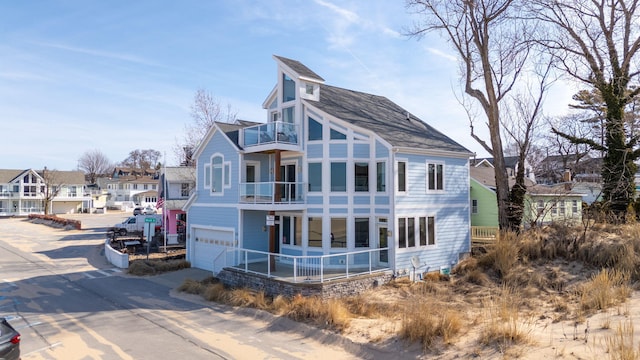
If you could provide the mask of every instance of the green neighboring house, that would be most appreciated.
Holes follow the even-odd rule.
[[[471,226],[482,227],[498,227],[498,212],[497,201],[495,191],[495,180],[493,167],[470,167],[470,177]]]
[[[523,216],[523,225],[528,225],[533,222],[540,223],[548,223],[556,221],[564,221],[579,222],[582,218],[582,195],[571,190],[572,183],[566,183],[554,185],[537,185],[528,179],[526,180],[527,192],[525,199],[525,212]],[[493,167],[487,166],[471,167],[470,174],[471,227],[498,227],[498,211],[495,190],[495,177]],[[515,179],[509,179],[509,186],[513,185]]]

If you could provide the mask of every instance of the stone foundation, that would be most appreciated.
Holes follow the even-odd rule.
[[[394,277],[391,271],[364,275],[355,276],[347,279],[341,279],[323,283],[293,283],[267,277],[262,275],[250,273],[246,273],[233,268],[225,268],[217,274],[217,278],[226,286],[234,288],[249,288],[258,291],[262,291],[268,296],[274,296],[281,295],[289,298],[299,294],[303,296],[317,296],[323,298],[337,298],[359,294],[365,290],[371,289],[391,281]]]

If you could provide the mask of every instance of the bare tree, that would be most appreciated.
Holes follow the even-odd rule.
[[[494,157],[497,203],[498,201],[498,221],[501,229],[513,228],[520,225],[510,223],[509,212],[509,192],[508,177],[504,159],[500,120],[500,104],[511,90],[518,79],[529,55],[528,28],[523,22],[515,16],[519,12],[517,0],[407,0],[408,7],[423,17],[423,22],[416,24],[409,35],[420,36],[427,32],[436,31],[444,35],[455,50],[461,62],[461,70],[465,93],[480,105],[485,116],[490,138],[490,144],[476,135],[471,119],[471,135]]]
[[[161,165],[159,161],[162,155],[160,151],[152,149],[147,149],[143,150],[137,149],[130,152],[128,157],[120,163],[122,166],[126,166],[135,169],[145,170],[154,169],[159,169]]]
[[[540,71],[535,71],[537,76],[530,77],[532,84],[517,92],[512,93],[509,97],[507,111],[504,111],[500,121],[501,125],[514,147],[517,159],[515,182],[509,193],[509,203],[508,214],[512,228],[517,229],[521,223],[525,208],[525,197],[527,189],[525,182],[527,157],[529,157],[533,140],[537,138],[542,116],[542,107],[545,96],[552,82],[550,77],[552,66],[550,62],[541,67]]]
[[[640,150],[635,149],[638,138],[630,138],[625,131],[625,108],[640,92],[640,88],[633,88],[640,76],[640,62],[637,55],[640,50],[640,0],[584,0],[570,1],[548,0],[531,0],[532,16],[546,23],[546,32],[538,36],[540,43],[558,60],[559,68],[575,79],[599,91],[606,106],[605,137],[604,147],[591,139],[578,139],[569,137],[572,141],[588,144],[594,148],[605,151],[602,170],[603,184],[603,197],[615,214],[622,215],[633,198],[635,188],[634,181],[635,166],[634,160],[640,157]]]
[[[55,170],[50,170],[45,167],[40,173],[40,174],[44,182],[41,191],[43,199],[44,212],[45,216],[49,214],[52,200],[57,196],[64,185],[63,176],[59,171]]]
[[[82,156],[78,159],[78,169],[84,172],[88,178],[90,184],[95,184],[96,180],[98,176],[106,174],[111,170],[113,166],[111,162],[104,153],[99,150],[95,149],[93,150],[85,151]]]
[[[548,151],[547,155],[551,155],[539,170],[542,177],[554,183],[559,181],[564,171],[568,169],[575,172],[583,160],[588,158],[590,153],[590,146],[586,144],[573,142],[567,139],[567,135],[573,138],[586,138],[597,139],[597,134],[593,134],[593,127],[586,121],[583,113],[573,113],[567,115],[545,119],[548,129],[555,129],[549,132],[545,137]]]
[[[193,151],[198,145],[215,122],[222,122],[231,123],[235,122],[237,114],[232,108],[230,104],[226,104],[226,108],[221,105],[218,99],[206,90],[201,88],[197,90],[194,96],[194,101],[191,107],[191,117],[193,121],[185,125],[185,132],[182,140],[176,140],[176,144],[174,147],[174,153],[180,164],[188,166],[194,165],[196,159],[192,159]]]

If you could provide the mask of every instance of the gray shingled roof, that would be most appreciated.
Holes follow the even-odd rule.
[[[490,188],[494,189],[496,188],[495,177],[495,169],[490,167],[480,167],[470,166],[470,174],[471,178],[484,185]],[[525,185],[528,189],[535,185],[535,183],[529,179],[525,177]],[[515,177],[509,177],[508,181],[509,183],[509,187],[512,187],[515,183]]]
[[[54,182],[61,184],[69,184],[73,185],[78,184],[85,184],[85,177],[83,171],[66,171],[50,170],[55,172],[56,174]],[[11,182],[21,175],[30,169],[23,170],[9,169],[0,169],[0,183],[7,183]],[[42,170],[35,172],[42,176]]]
[[[320,101],[307,101],[321,110],[331,115],[365,129],[372,130],[392,145],[399,147],[467,153],[471,155],[470,151],[413,115],[407,119],[407,111],[385,97],[349,90],[327,85],[320,85]]]
[[[274,57],[278,59],[298,74],[299,76],[320,81],[320,82],[324,82],[323,78],[311,70],[303,64],[296,60],[286,58],[280,56],[274,55]]]

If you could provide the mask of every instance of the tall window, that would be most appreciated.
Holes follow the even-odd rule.
[[[309,247],[322,247],[322,217],[310,217],[308,220],[308,237]]]
[[[308,139],[309,141],[318,140],[322,140],[322,134],[323,130],[322,128],[322,124],[310,117],[308,119],[308,126],[309,130],[308,135]]]
[[[472,214],[477,214],[478,212],[478,200],[476,199],[472,199]]]
[[[415,218],[408,218],[407,221],[407,246],[410,247],[415,247],[416,242],[415,241]]]
[[[230,167],[230,163],[226,162],[228,163],[224,164],[224,173],[223,171],[224,179],[224,187],[230,187],[230,178],[231,174]]]
[[[330,235],[331,239],[331,248],[347,248],[347,226],[346,218],[331,218],[331,231]]]
[[[422,246],[426,246],[427,244],[427,228],[426,217],[419,217],[419,245]]]
[[[206,164],[205,166],[204,164],[204,188],[211,188],[211,166],[210,164]]]
[[[290,77],[285,74],[283,74],[283,102],[285,102],[295,100],[295,83]]]
[[[544,211],[544,200],[537,200],[537,213],[538,215],[542,215]]]
[[[369,172],[368,163],[364,162],[356,162],[354,165],[354,169],[355,191],[360,192],[364,192],[369,191],[368,180],[369,182]]]
[[[218,193],[222,193],[223,183],[223,158],[220,156],[214,156],[212,160],[212,175],[211,192]]]
[[[576,200],[572,200],[572,212],[575,216],[578,212],[578,201]]]
[[[384,162],[377,162],[376,167],[376,191],[379,192],[385,192],[386,190],[386,163]]]
[[[340,192],[346,191],[346,162],[332,162],[331,165],[331,191]]]
[[[294,226],[293,237],[294,235],[293,241],[293,245],[297,246],[301,246],[302,244],[302,218],[300,217],[295,217]]]
[[[369,247],[369,218],[355,218],[355,248],[364,247]]]
[[[407,247],[406,234],[406,219],[404,218],[399,218],[398,221],[398,244],[399,248],[405,248]]]
[[[322,191],[322,163],[308,163],[308,192],[318,192]]]
[[[443,190],[443,164],[432,164],[427,164],[428,174],[428,190]]]
[[[428,245],[434,245],[436,244],[435,231],[435,218],[433,217],[429,217],[427,218],[428,222]]]
[[[398,186],[398,191],[401,192],[405,192],[406,190],[406,162],[397,162],[398,172]]]
[[[425,216],[417,218],[418,225],[416,230],[416,218],[411,217],[398,219],[398,244],[399,248],[412,248],[420,246],[430,246],[436,244],[435,233],[435,217],[423,217]]]
[[[559,211],[560,215],[565,215],[565,200],[560,200],[559,203]]]
[[[282,110],[283,116],[283,122],[290,123],[290,124],[294,123],[295,117],[295,107],[293,106],[285,108]]]

